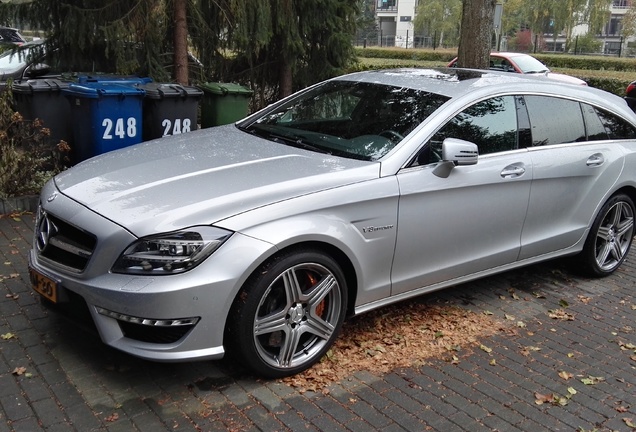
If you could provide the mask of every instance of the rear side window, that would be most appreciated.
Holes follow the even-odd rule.
[[[586,141],[586,131],[583,119],[583,115],[579,103],[574,101],[552,97],[538,96],[525,96],[526,105],[528,110],[529,117],[532,134],[532,146],[539,146]]]
[[[605,140],[609,139],[608,133],[604,124],[599,117],[595,108],[587,104],[581,104],[582,111],[584,116],[587,130],[587,137],[588,141],[592,141]]]
[[[633,125],[622,119],[614,115],[599,109],[595,109],[610,139],[636,139],[636,131]]]

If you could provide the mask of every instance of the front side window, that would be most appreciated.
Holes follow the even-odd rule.
[[[435,134],[424,149],[418,160],[419,165],[437,162],[441,160],[441,148],[445,138],[456,138],[472,142],[478,146],[479,154],[487,154],[517,149],[517,111],[514,96],[504,96],[489,99],[478,103],[464,110],[452,119]]]
[[[341,81],[332,81],[321,85],[304,93],[258,118],[250,124],[239,126],[246,132],[285,144],[336,155],[364,160],[377,160],[386,154],[399,142],[446,101],[446,97],[415,89],[368,83]]]

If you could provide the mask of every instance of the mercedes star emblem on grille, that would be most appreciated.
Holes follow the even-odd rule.
[[[49,218],[46,212],[42,211],[39,219],[38,228],[37,243],[37,247],[40,252],[44,252],[48,245],[51,238],[57,234],[57,228],[53,222]]]

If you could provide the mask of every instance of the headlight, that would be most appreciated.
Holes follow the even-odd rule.
[[[223,229],[212,227],[194,227],[179,231],[151,236],[140,239],[127,248],[117,261],[113,268],[113,272],[120,273],[155,275],[164,275],[180,273],[189,270],[203,261],[219,247],[232,233]]]

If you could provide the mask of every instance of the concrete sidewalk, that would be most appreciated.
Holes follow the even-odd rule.
[[[362,371],[329,386],[324,393],[301,392],[280,382],[257,380],[225,362],[161,364],[142,361],[104,346],[95,335],[82,330],[41,306],[30,288],[27,267],[27,255],[31,242],[34,216],[27,214],[18,217],[0,216],[0,431],[162,431],[282,431],[479,431],[636,431],[636,256],[635,252],[615,275],[601,280],[584,279],[574,275],[559,261],[509,272],[424,297],[424,301],[491,312],[502,321],[511,316],[525,324],[525,328],[514,328],[480,340],[487,350],[475,346],[461,350],[457,365],[433,358],[424,366],[404,368],[382,375]],[[562,320],[549,316],[560,309]]]

